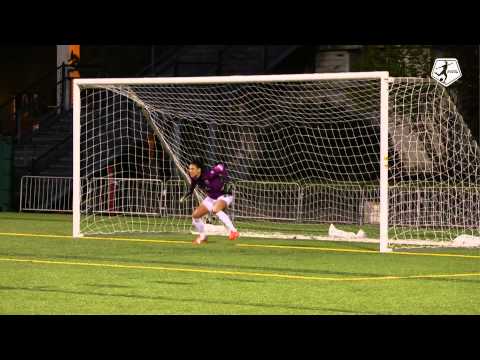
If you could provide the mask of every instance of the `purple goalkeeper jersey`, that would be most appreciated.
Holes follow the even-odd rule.
[[[197,186],[203,190],[206,191],[207,195],[213,199],[216,199],[221,196],[226,194],[222,190],[226,181],[228,181],[228,175],[225,166],[222,164],[217,164],[212,168],[203,168],[200,177],[196,179],[190,177],[191,183],[190,188],[190,192],[193,192],[194,188]]]

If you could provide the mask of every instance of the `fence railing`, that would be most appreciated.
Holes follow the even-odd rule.
[[[296,183],[237,181],[231,185],[235,200],[229,210],[233,218],[303,223],[320,222],[351,223],[378,223],[378,204],[379,193],[378,189],[351,185],[347,186],[318,184],[303,185]],[[168,180],[99,177],[87,179],[81,178],[82,199],[81,204],[81,212],[85,214],[128,214],[185,217],[191,216],[191,212],[196,205],[195,198],[183,205],[179,200],[188,189],[188,185],[183,180]],[[20,211],[72,212],[73,180],[69,177],[24,176],[21,181],[20,204]]]
[[[236,219],[245,219],[302,223],[379,224],[379,187],[372,185],[348,184],[314,184],[238,181],[231,185],[235,199],[228,211]],[[180,203],[181,196],[186,193],[188,186],[184,180],[163,180],[103,177],[99,178],[81,179],[82,198],[80,212],[85,215],[96,214],[113,214],[150,215],[164,217],[189,217],[197,203],[194,198],[185,203]],[[480,187],[422,187],[417,185],[397,187],[393,186],[389,189],[389,224],[397,226],[434,227],[467,227],[480,228]],[[63,212],[72,212],[73,182],[71,177],[24,176],[21,181],[20,204],[20,211]]]
[[[25,176],[21,178],[20,195],[20,202],[19,211],[25,211],[72,212],[73,178],[71,177],[56,177],[34,176]]]

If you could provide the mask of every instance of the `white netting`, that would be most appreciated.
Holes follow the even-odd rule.
[[[241,230],[291,234],[299,238],[303,235],[325,237],[330,224],[351,225],[355,234],[361,226],[370,238],[378,238],[380,167],[380,79],[350,79],[202,84],[148,84],[90,85],[81,87],[81,151],[80,174],[82,178],[81,201],[81,233],[187,231],[191,229],[191,212],[201,195],[186,204],[178,201],[187,188],[184,169],[193,158],[203,157],[207,163],[224,162],[228,167],[236,200],[228,211]],[[420,79],[395,79],[389,87],[389,236],[391,240],[451,240],[459,234],[479,234],[479,150],[445,89],[433,81]]]
[[[460,235],[480,235],[480,149],[455,106],[446,89],[436,81],[424,79],[398,79],[394,80],[390,87],[389,134],[390,147],[389,178],[389,228],[392,229],[390,236],[391,240],[412,239],[426,239],[450,242]]]
[[[363,215],[358,214],[365,196],[362,186],[378,185],[379,171],[378,161],[379,143],[380,79],[360,80],[329,80],[261,83],[118,85],[88,87],[81,90],[81,153],[80,176],[88,180],[82,188],[82,204],[86,202],[86,210],[82,215],[81,229],[83,233],[98,232],[189,230],[191,225],[189,217],[193,203],[181,205],[176,201],[184,191],[183,170],[193,158],[203,157],[208,165],[219,161],[227,164],[234,185],[235,201],[230,211],[234,219],[277,230],[275,223],[289,224],[363,221]]]

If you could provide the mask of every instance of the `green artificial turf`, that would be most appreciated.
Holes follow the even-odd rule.
[[[71,239],[72,215],[22,213],[0,213],[0,314],[327,314],[480,314],[480,249],[419,249],[389,253],[378,253],[378,244],[369,244],[299,240],[260,239],[241,237],[234,243],[223,237],[211,236],[207,245],[195,246],[191,242],[194,236],[187,234],[128,234],[89,236],[78,239]]]

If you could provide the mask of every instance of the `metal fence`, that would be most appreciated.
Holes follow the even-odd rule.
[[[302,223],[324,223],[328,222],[357,224],[370,223],[378,223],[378,206],[379,188],[350,185],[335,185],[268,182],[239,181],[231,185],[235,199],[229,211],[233,218]],[[166,181],[150,179],[114,178],[104,177],[100,178],[81,179],[82,196],[81,212],[85,214],[101,213],[118,214],[136,214],[162,216],[189,217],[196,203],[194,198],[184,205],[179,202],[182,195],[186,193],[188,186],[184,180],[170,180]],[[20,211],[72,212],[73,181],[71,177],[24,176],[21,182]]]
[[[62,212],[72,212],[73,177],[56,177],[34,176],[25,176],[21,178],[20,197],[20,203],[19,210],[23,211]]]
[[[233,184],[234,201],[228,210],[233,219],[241,219],[308,224],[315,223],[355,224],[360,226],[366,224],[379,224],[379,187],[370,185],[346,184],[308,184],[240,181]],[[181,204],[180,197],[188,191],[188,184],[182,180],[171,180],[165,181],[150,179],[110,178],[101,178],[81,179],[82,198],[80,212],[85,215],[96,214],[152,215],[161,218],[189,218],[198,201],[194,197]],[[389,226],[397,227],[430,228],[467,228],[480,229],[480,188],[473,187],[448,187],[392,186],[389,190]],[[59,212],[72,213],[73,181],[71,177],[24,176],[21,181],[20,211]]]

